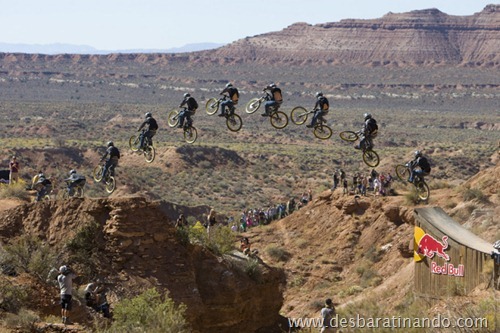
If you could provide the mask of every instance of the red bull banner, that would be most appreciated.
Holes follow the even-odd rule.
[[[430,264],[431,273],[436,274],[455,276],[460,277],[464,277],[464,265],[459,264],[457,267],[449,262],[451,258],[445,251],[448,249],[448,236],[444,235],[440,240],[435,238],[419,227],[415,226],[414,237],[414,261],[419,262],[425,258],[432,259],[436,257],[440,257],[445,261],[444,265],[440,265],[433,260]]]

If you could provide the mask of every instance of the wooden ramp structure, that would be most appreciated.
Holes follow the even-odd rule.
[[[415,262],[415,291],[417,295],[429,299],[438,299],[444,296],[467,294],[479,284],[483,282],[488,283],[492,278],[491,274],[486,275],[483,271],[486,261],[491,260],[491,255],[494,250],[493,245],[474,234],[455,221],[439,207],[415,208],[415,234],[414,238]],[[497,279],[499,268],[495,265],[494,273]]]

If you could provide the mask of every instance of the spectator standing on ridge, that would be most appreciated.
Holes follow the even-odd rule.
[[[337,171],[335,171],[333,175],[333,182],[332,191],[336,189],[339,183],[339,176]]]
[[[270,100],[266,101],[267,102],[263,105],[265,106],[265,112],[261,115],[264,116],[269,116],[271,113],[271,108],[274,108],[275,111],[277,111],[283,102],[282,93],[281,89],[276,86],[276,84],[272,83],[271,84],[267,86],[264,90],[265,92],[269,91],[268,95],[270,96]]]
[[[59,270],[60,273],[57,278],[60,290],[61,304],[61,308],[62,324],[70,324],[69,318],[70,312],[72,308],[72,300],[73,284],[73,280],[77,277],[71,270],[68,266],[62,265]]]
[[[344,178],[343,181],[343,194],[345,195],[349,193],[348,188],[348,182],[346,178]]]
[[[227,83],[225,87],[220,93],[220,95],[225,95],[226,93],[229,98],[221,103],[220,106],[221,110],[219,116],[221,117],[225,116],[225,108],[227,107],[231,115],[234,111],[234,107],[238,102],[239,98],[239,94],[238,89],[234,87],[231,83]]]
[[[138,129],[138,131],[140,131],[144,128],[146,128],[144,132],[140,134],[140,145],[139,149],[144,149],[144,142],[145,138],[149,138],[148,139],[152,144],[152,139],[155,135],[158,129],[158,125],[156,120],[152,117],[152,113],[148,112],[146,113],[145,114],[145,119]]]
[[[184,99],[183,100],[179,106],[181,108],[185,105],[187,106],[179,112],[179,123],[178,128],[183,128],[184,122],[187,117],[187,125],[191,127],[193,122],[191,116],[194,115],[198,107],[198,103],[197,102],[189,93],[185,93],[184,95]]]
[[[20,166],[16,156],[12,156],[12,158],[9,164],[9,184],[11,185],[18,182],[18,177]]]
[[[309,128],[313,128],[316,123],[323,115],[327,115],[329,111],[329,103],[328,98],[324,97],[322,92],[317,92],[315,96],[316,96],[316,103],[314,107],[314,111],[315,111],[310,124],[305,126]]]
[[[333,319],[335,315],[335,309],[332,301],[329,297],[328,299],[326,299],[324,307],[321,310],[320,314],[322,321],[322,327],[320,331],[322,333],[330,332],[334,332],[336,331],[334,327],[332,326],[333,322]]]

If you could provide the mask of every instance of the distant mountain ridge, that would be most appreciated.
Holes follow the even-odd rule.
[[[58,54],[101,54],[126,53],[178,53],[193,52],[213,49],[225,45],[220,43],[199,43],[187,44],[181,47],[165,49],[135,49],[113,50],[100,50],[91,46],[85,45],[79,45],[59,43],[47,44],[32,44],[10,43],[4,43],[0,42],[0,52],[9,53],[45,54],[51,55]]]
[[[500,5],[488,5],[481,12],[468,16],[450,16],[436,9],[418,10],[399,14],[389,13],[378,19],[363,20],[359,19],[349,19],[338,22],[313,25],[305,23],[297,23],[277,32],[272,32],[242,39],[213,51],[206,51],[214,57],[226,59],[226,61],[240,60],[271,64],[276,63],[303,64],[301,63],[346,64],[412,66],[445,64],[496,67],[500,66]]]

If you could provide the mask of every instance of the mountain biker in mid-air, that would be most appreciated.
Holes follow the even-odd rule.
[[[35,177],[37,177],[36,182],[33,187],[37,192],[36,201],[40,201],[45,195],[49,194],[52,190],[52,182],[40,171],[38,175]]]
[[[185,104],[186,108],[182,109],[179,114],[179,123],[178,128],[182,128],[184,123],[184,119],[187,118],[187,124],[192,127],[192,122],[191,115],[195,115],[194,114],[198,107],[198,103],[197,102],[189,93],[185,93],[184,98],[179,107],[182,108]]]
[[[363,149],[364,146],[367,150],[373,148],[373,143],[372,139],[376,137],[378,133],[378,126],[376,121],[370,113],[364,113],[364,122],[363,127],[360,132],[361,134],[361,139],[359,143],[353,148],[358,149]]]
[[[119,149],[115,147],[113,142],[109,141],[107,144],[107,149],[105,153],[101,159],[101,161],[105,160],[107,156],[108,158],[105,164],[102,175],[104,179],[104,177],[109,169],[111,167],[115,168],[118,164],[118,160],[120,159],[120,154]]]
[[[408,182],[413,182],[415,176],[419,176],[422,177],[427,175],[430,174],[431,170],[430,164],[427,158],[424,155],[423,157],[422,153],[418,150],[414,152],[414,154],[415,158],[411,161],[409,163],[410,172],[410,176],[408,180]]]
[[[265,92],[269,91],[270,100],[265,103],[265,112],[260,115],[264,116],[268,116],[272,113],[270,111],[272,107],[273,108],[277,111],[283,102],[282,93],[281,89],[276,86],[276,84],[272,83],[271,83],[264,89]]]
[[[234,112],[234,107],[238,102],[239,98],[239,94],[238,89],[234,87],[231,83],[227,83],[225,87],[220,93],[220,95],[225,95],[226,93],[229,98],[221,103],[220,106],[221,110],[219,116],[221,117],[225,116],[225,108],[227,107],[230,113]]]
[[[157,129],[158,131],[158,126],[157,121],[153,118],[151,113],[147,112],[145,115],[145,120],[140,126],[137,131],[140,131],[147,126],[146,130],[140,135],[140,148],[138,149],[143,149],[144,145],[144,141],[147,137],[151,143],[152,139],[156,133]]]
[[[314,111],[315,111],[310,125],[306,125],[306,127],[311,128],[315,125],[318,119],[324,115],[328,114],[329,108],[329,102],[327,98],[323,96],[323,92],[317,92],[315,96],[316,96],[316,103],[314,107]]]
[[[78,174],[76,170],[72,169],[69,173],[70,177],[64,180],[68,183],[67,187],[68,193],[71,197],[74,193],[74,188],[80,186],[78,187],[82,187],[84,186],[86,182],[86,178],[84,175]]]

